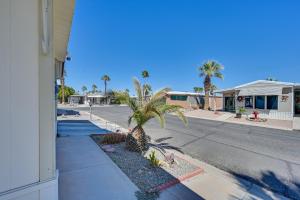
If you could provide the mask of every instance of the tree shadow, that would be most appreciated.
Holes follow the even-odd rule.
[[[237,180],[239,185],[246,190],[252,197],[249,199],[258,199],[256,198],[265,199],[274,199],[274,194],[279,199],[280,199],[280,195],[283,196],[293,199],[298,200],[300,200],[300,184],[299,182],[291,181],[284,180],[278,177],[274,172],[270,171],[266,171],[261,173],[261,177],[258,179],[256,179],[244,174],[235,173],[231,173],[236,177],[236,181]],[[250,182],[255,184],[249,190],[249,183],[246,181],[250,181]],[[266,190],[262,189],[261,187],[265,188],[275,193],[272,194]]]
[[[149,147],[152,147],[158,150],[162,153],[166,153],[166,150],[174,150],[183,154],[185,153],[180,149],[182,148],[178,147],[168,144],[170,143],[164,142],[163,141],[174,138],[172,137],[165,137],[159,138],[153,141],[152,142],[150,136],[148,136],[149,138],[149,144],[148,142]]]

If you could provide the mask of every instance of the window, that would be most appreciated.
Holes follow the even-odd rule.
[[[255,96],[255,108],[258,109],[265,109],[265,96]]]
[[[278,96],[267,96],[267,109],[273,110],[277,110],[278,108]]]
[[[246,96],[245,99],[245,108],[253,108],[253,97],[251,96]]]
[[[171,100],[184,101],[188,100],[187,99],[187,96],[173,95],[171,95]]]

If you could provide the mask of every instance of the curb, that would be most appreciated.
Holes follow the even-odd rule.
[[[204,170],[200,167],[195,170],[187,174],[174,179],[170,181],[163,184],[157,186],[153,188],[148,191],[149,193],[154,192],[160,192],[169,188],[175,185],[184,181],[200,174],[204,172]]]

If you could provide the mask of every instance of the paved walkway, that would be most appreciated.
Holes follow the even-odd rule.
[[[97,200],[101,199],[106,200],[131,200],[136,199],[136,193],[138,189],[129,179],[113,162],[90,138],[89,136],[76,136],[72,137],[61,137],[57,139],[57,166],[59,170],[59,200]]]

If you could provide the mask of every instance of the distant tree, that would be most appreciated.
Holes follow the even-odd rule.
[[[150,94],[151,88],[151,87],[149,84],[148,85],[146,80],[149,78],[150,75],[148,71],[147,70],[143,70],[142,73],[142,77],[144,80],[144,84],[142,85],[143,95],[146,101],[147,96],[146,98],[146,96]]]
[[[63,103],[63,99],[69,99],[67,98],[71,95],[74,95],[75,93],[75,89],[71,87],[65,86],[64,85],[64,90],[63,92],[62,86],[59,86],[58,94],[58,98],[61,102],[62,103]]]
[[[104,81],[104,88],[105,86],[104,91],[105,96],[106,96],[107,90],[107,82],[109,82],[111,80],[109,76],[107,75],[103,75],[101,79],[102,80]]]
[[[149,78],[149,76],[150,76],[148,71],[147,70],[143,70],[142,73],[142,77],[145,79]]]
[[[209,109],[209,94],[211,90],[212,84],[212,78],[214,77],[222,79],[224,79],[223,75],[221,72],[221,71],[223,68],[223,66],[217,62],[215,61],[207,61],[200,67],[199,68],[200,73],[200,77],[204,77],[204,82],[205,100],[205,104],[204,109],[207,110]]]
[[[204,89],[201,87],[195,87],[193,88],[194,92],[199,93],[203,92]]]
[[[144,84],[143,87],[143,89],[145,97],[149,95],[151,93],[152,89],[151,85],[148,84]]]
[[[65,104],[65,78],[67,75],[65,68],[64,69],[63,73],[60,79],[61,88],[62,96],[61,103],[64,104]]]
[[[92,93],[96,93],[97,92],[97,88],[98,88],[96,84],[93,84],[92,87]]]
[[[213,84],[212,83],[210,90],[210,94],[213,95],[214,91],[217,90],[217,86]]]
[[[125,89],[125,92],[129,94],[130,90],[129,89]]]
[[[87,89],[87,87],[86,86],[82,86],[82,88],[81,88],[84,95],[86,93]]]

